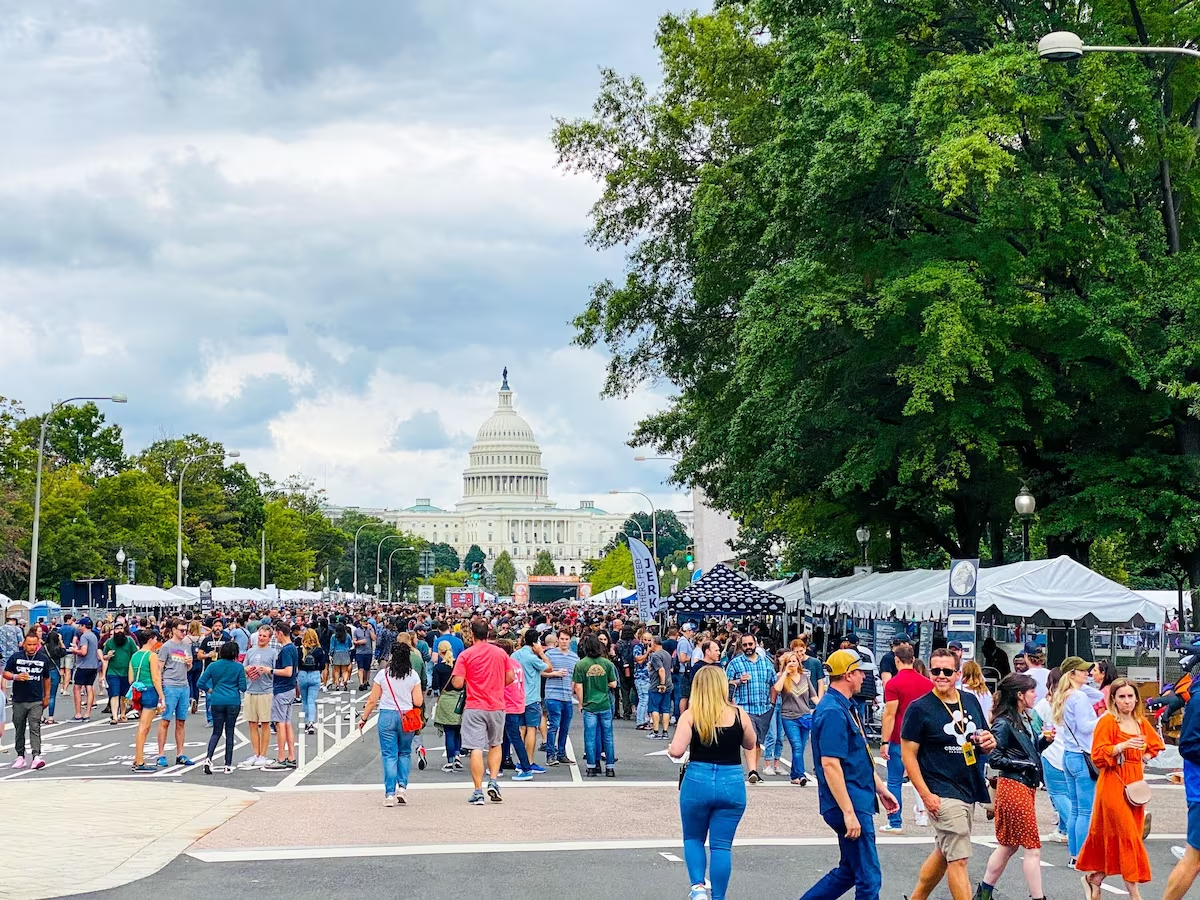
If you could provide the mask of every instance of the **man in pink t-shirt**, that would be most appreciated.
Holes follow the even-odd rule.
[[[475,789],[468,801],[473,805],[486,804],[483,791],[484,755],[486,751],[488,776],[487,794],[494,803],[502,800],[498,783],[502,754],[501,749],[505,723],[505,686],[513,681],[515,676],[509,665],[509,657],[500,647],[488,642],[488,623],[474,618],[469,625],[474,642],[457,657],[450,682],[455,689],[465,689],[466,697],[461,727],[462,746],[470,750],[471,771]]]

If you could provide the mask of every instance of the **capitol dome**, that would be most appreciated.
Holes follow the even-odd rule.
[[[463,498],[457,505],[457,509],[492,508],[551,508],[555,505],[548,495],[548,472],[542,467],[541,452],[529,423],[515,411],[505,368],[495,413],[480,426],[469,454],[469,465],[463,474]]]

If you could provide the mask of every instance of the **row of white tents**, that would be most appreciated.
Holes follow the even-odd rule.
[[[1177,605],[1176,593],[1160,591],[1137,592],[1110,580],[1064,555],[1054,559],[1032,560],[978,570],[976,609],[981,616],[991,613],[1016,619],[1042,619],[1086,623],[1165,623]],[[915,620],[945,619],[949,585],[948,570],[919,570],[864,574],[838,578],[810,578],[809,589],[813,613],[849,615],[857,618]],[[804,587],[801,579],[761,584],[764,588],[785,599],[791,613],[804,602]]]

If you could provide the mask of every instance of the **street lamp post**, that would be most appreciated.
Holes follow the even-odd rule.
[[[1067,62],[1080,59],[1086,53],[1123,53],[1182,56],[1200,59],[1200,50],[1186,47],[1085,45],[1081,37],[1073,32],[1058,31],[1047,34],[1038,42],[1038,54],[1041,59],[1051,62]],[[1178,254],[1181,248],[1179,220],[1170,188],[1169,169],[1163,168],[1164,194],[1163,215],[1167,236],[1169,254]],[[1165,160],[1162,165],[1167,166]]]
[[[860,526],[856,531],[856,536],[861,546],[863,565],[865,568],[868,564],[868,545],[871,534],[869,528],[865,526]]]
[[[187,555],[183,555],[182,564],[183,574],[182,585],[186,587],[186,582],[187,572],[190,566],[190,560]]]
[[[357,543],[359,534],[362,530],[372,523],[368,522],[359,526],[355,533],[354,540],[354,559],[353,590],[357,600],[358,588],[358,547]]]
[[[1079,59],[1086,53],[1102,52],[1109,53],[1128,53],[1189,56],[1200,59],[1200,50],[1182,47],[1110,46],[1086,46],[1081,37],[1075,33],[1064,31],[1058,31],[1047,34],[1038,42],[1038,53],[1040,58],[1052,62],[1066,62]]]
[[[189,466],[194,462],[200,459],[221,455],[225,457],[236,458],[240,456],[240,452],[236,450],[229,451],[213,451],[195,455],[186,460],[180,472],[178,485],[177,526],[177,562],[176,583],[181,585],[183,578],[183,570],[182,561],[183,557],[182,538],[183,486],[184,477]]]
[[[377,558],[376,573],[375,592],[377,596],[380,592],[381,584],[378,582],[382,572],[381,565],[381,552],[383,544],[389,539],[400,539],[401,535],[391,534],[383,537],[379,543],[377,549]]]
[[[658,563],[657,540],[656,508],[648,496],[643,493],[636,491],[622,491],[613,489],[608,492],[612,495],[628,494],[640,496],[650,505],[652,512],[652,540],[654,560],[656,564]]]
[[[231,561],[229,568],[231,573],[231,586],[236,588],[236,574],[237,566],[236,561]]]
[[[1023,560],[1030,561],[1030,542],[1029,538],[1030,520],[1036,509],[1036,498],[1031,494],[1026,486],[1022,486],[1014,501],[1015,508],[1022,520],[1023,542]]]
[[[40,428],[35,485],[35,491],[29,573],[29,592],[28,601],[32,604],[36,603],[36,591],[40,529],[40,501],[42,472],[46,432],[50,417],[60,408],[67,404],[79,401],[100,401],[104,400],[116,403],[126,403],[128,398],[125,394],[114,394],[106,397],[75,397],[55,402],[42,420]]]
[[[396,553],[405,550],[411,550],[416,551],[417,548],[405,546],[395,548],[390,552],[388,560],[388,599],[390,603],[394,598],[392,591],[392,559]]]
[[[119,547],[118,551],[115,557],[122,572],[126,576],[126,581],[128,584],[128,579],[124,565],[125,561],[127,557],[122,547]]]

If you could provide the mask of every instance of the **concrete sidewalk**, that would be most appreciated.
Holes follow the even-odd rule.
[[[196,841],[255,802],[257,794],[225,788],[169,782],[109,780],[74,780],[66,781],[17,781],[0,784],[0,808],[3,812],[3,852],[0,856],[0,900],[32,900],[95,891],[119,886],[155,873]],[[71,865],[56,865],[55,860],[71,860]]]

